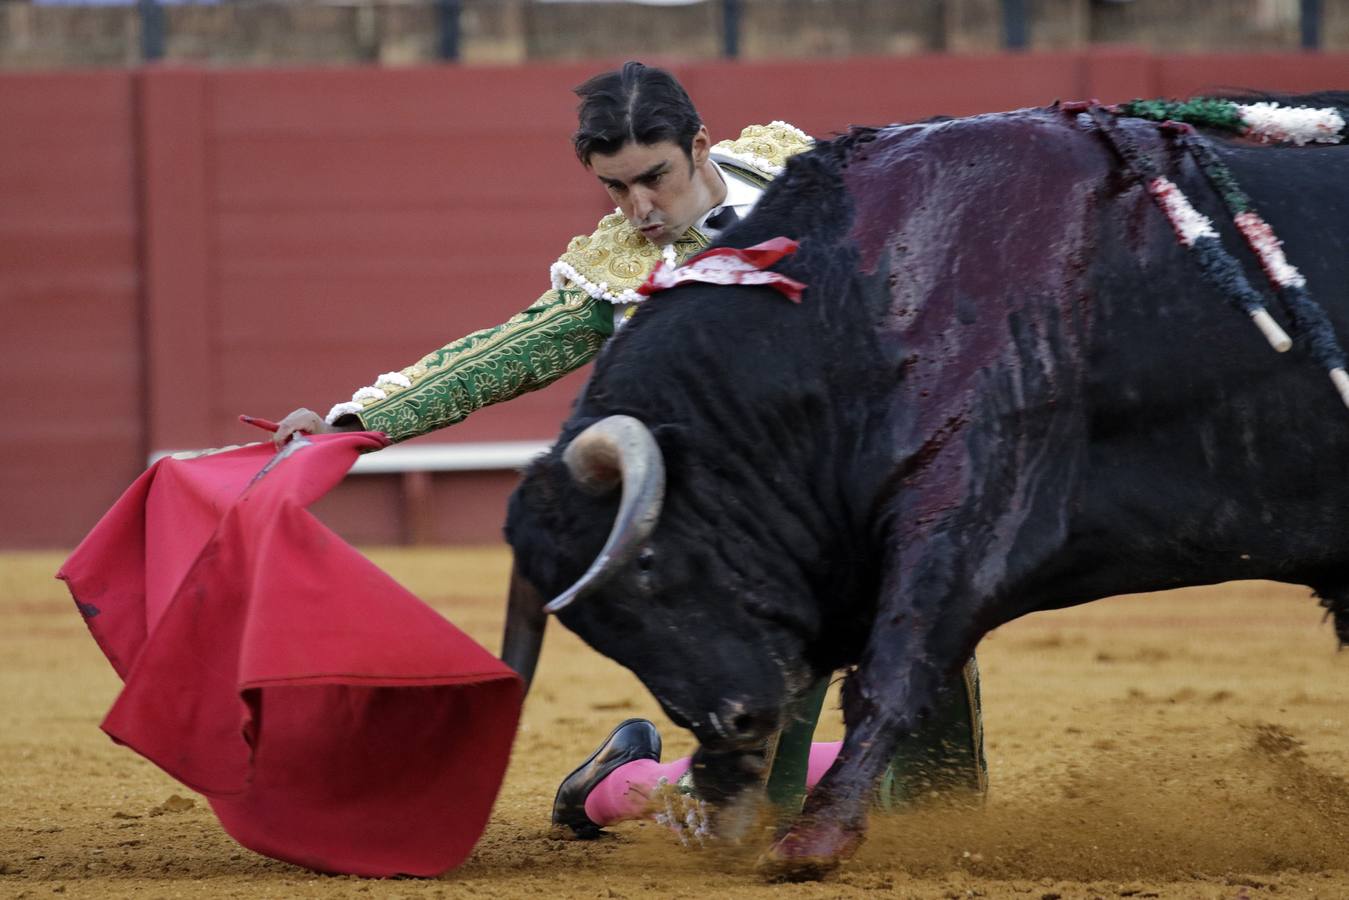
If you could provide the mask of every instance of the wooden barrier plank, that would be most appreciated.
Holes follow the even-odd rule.
[[[589,208],[521,211],[496,207],[478,211],[468,223],[462,213],[441,209],[387,209],[323,211],[293,209],[221,213],[216,216],[216,272],[222,280],[251,276],[379,273],[413,275],[444,281],[471,267],[491,273],[497,271],[533,272],[541,291],[547,282],[549,265],[568,235],[587,231],[612,207],[600,201]]]
[[[826,136],[856,123],[873,125],[912,121],[936,115],[962,115],[1048,103],[1058,96],[1074,95],[1080,91],[1076,54],[999,54],[984,56],[930,56],[813,61],[808,65],[787,61],[767,63],[710,62],[681,68],[677,72],[714,133],[714,139],[733,136],[743,125],[784,119],[816,136]]]
[[[1331,90],[1349,90],[1349,54],[1234,54],[1155,57],[1158,93],[1162,96],[1176,97],[1243,89],[1292,92]]]
[[[207,189],[207,136],[205,130],[208,78],[203,73],[150,68],[137,73],[140,102],[138,138],[140,142],[146,320],[149,365],[148,392],[150,442],[152,447],[211,447],[219,432],[210,415],[210,400],[216,392],[212,338],[209,232],[211,211]]]
[[[369,134],[462,136],[476,134],[499,140],[527,129],[561,136],[563,140],[576,127],[573,112],[576,100],[570,89],[603,68],[601,63],[492,67],[427,66],[404,68],[260,69],[212,72],[217,91],[213,126],[223,138],[251,135]]]
[[[1104,48],[1082,54],[1081,95],[1075,99],[1094,99],[1106,103],[1118,103],[1141,97],[1158,96],[1155,72],[1155,62],[1145,51],[1135,48]]]
[[[137,253],[130,78],[126,73],[77,73],[5,74],[0,81],[0,215],[0,376],[8,401],[9,439],[0,446],[0,493],[7,515],[0,519],[0,547],[69,546],[87,531],[143,466]]]
[[[576,163],[565,133],[546,135],[537,133],[519,134],[509,140],[473,135],[454,137],[409,137],[374,133],[337,137],[326,134],[278,138],[271,136],[221,139],[215,148],[219,163],[215,195],[223,211],[298,208],[330,210],[399,208],[465,210],[499,206],[525,211],[557,209],[586,200],[591,183]]]

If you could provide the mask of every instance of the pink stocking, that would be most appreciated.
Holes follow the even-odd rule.
[[[689,770],[691,757],[686,757],[664,765],[653,760],[636,760],[618,767],[595,786],[586,798],[584,806],[586,817],[598,825],[605,826],[628,819],[641,818],[646,811],[650,797],[662,777],[673,784]]]
[[[834,742],[818,742],[812,743],[809,757],[806,784],[807,790],[812,789],[834,762],[842,748],[842,741]]]
[[[625,820],[642,817],[646,813],[651,795],[663,777],[672,785],[689,770],[690,758],[686,757],[663,765],[651,760],[636,760],[618,767],[591,790],[585,802],[585,814],[591,821],[603,827]],[[808,763],[807,789],[812,788],[832,764],[839,753],[842,742],[817,742],[812,745]]]

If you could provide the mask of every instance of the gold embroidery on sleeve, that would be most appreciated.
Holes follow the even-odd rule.
[[[513,317],[507,323],[471,334],[430,354],[401,372],[412,381],[412,386],[388,393],[385,400],[369,401],[358,417],[366,428],[385,432],[395,442],[458,422],[477,409],[543,387],[592,359],[612,329],[610,308],[580,295],[587,303],[577,304],[575,291],[550,291],[533,307]]]

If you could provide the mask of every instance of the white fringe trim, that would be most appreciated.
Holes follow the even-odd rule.
[[[1342,139],[1340,132],[1345,126],[1345,121],[1335,108],[1286,107],[1270,101],[1246,105],[1236,104],[1237,109],[1249,130],[1249,135],[1263,142],[1291,142],[1299,146],[1309,143],[1339,143]]]
[[[785,170],[783,166],[775,164],[764,158],[754,154],[743,153],[732,150],[721,149],[716,151],[715,155],[738,162],[746,166],[767,173],[775,178]]]
[[[574,283],[594,299],[606,301],[614,304],[637,303],[645,298],[630,288],[617,293],[610,291],[607,282],[595,283],[586,278],[569,263],[559,260],[550,267],[550,280],[554,289],[562,289],[568,283]]]
[[[1181,242],[1187,247],[1191,246],[1202,237],[1218,237],[1210,219],[1195,209],[1177,186],[1167,178],[1158,176],[1148,186],[1149,192],[1159,201]]]
[[[411,379],[400,372],[381,373],[376,379],[374,386],[363,387],[354,392],[350,401],[334,405],[325,418],[325,422],[330,425],[343,415],[358,414],[365,408],[364,400],[383,401],[389,396],[382,386],[393,386],[404,389],[412,387]]]
[[[344,402],[333,406],[325,418],[325,422],[330,425],[335,424],[338,419],[345,415],[352,414],[359,414],[364,408],[362,404],[358,402]]]
[[[781,120],[774,120],[769,125],[780,127],[786,130],[806,143],[813,144],[814,140],[811,136],[791,124]]]
[[[777,178],[786,168],[782,165],[775,164],[766,159],[755,154],[743,153],[735,150],[717,149],[715,155],[736,161]],[[782,120],[775,120],[769,125],[782,128],[800,140],[810,145],[814,145],[814,139],[798,128]]]

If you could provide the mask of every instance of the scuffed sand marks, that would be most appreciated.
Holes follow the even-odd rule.
[[[1001,785],[981,810],[934,806],[903,817],[874,818],[872,836],[858,864],[876,869],[897,868],[919,877],[935,877],[952,870],[999,882],[1048,878],[1082,882],[1116,881],[1160,883],[1243,874],[1266,878],[1292,872],[1313,873],[1344,868],[1349,840],[1349,781],[1312,763],[1300,743],[1287,729],[1270,723],[1229,723],[1225,727],[1239,744],[1187,749],[1184,742],[1162,743],[1152,752],[1095,747],[1063,763],[1058,791],[1019,791],[1015,784]]]
[[[1024,897],[1039,900],[1128,897],[1207,898],[1349,897],[1349,741],[1349,653],[1335,653],[1335,635],[1306,589],[1250,583],[1123,599],[1031,617],[1001,629],[981,645],[992,792],[981,810],[930,805],[903,816],[873,817],[871,836],[856,859],[823,884],[764,885],[751,870],[767,832],[740,845],[687,849],[654,822],[625,824],[593,843],[559,840],[547,824],[556,783],[623,717],[645,714],[661,726],[668,760],[692,749],[630,674],[603,660],[554,623],[492,822],[468,864],[440,879],[377,882],[322,876],[251,854],[224,836],[206,804],[133,753],[114,745],[96,728],[119,686],[59,583],[50,579],[60,556],[0,559],[0,809],[0,897],[266,897],[683,898]],[[498,647],[508,560],[500,549],[393,551],[371,554],[387,569],[489,648]],[[827,712],[819,734],[829,740],[842,734],[837,712]]]

